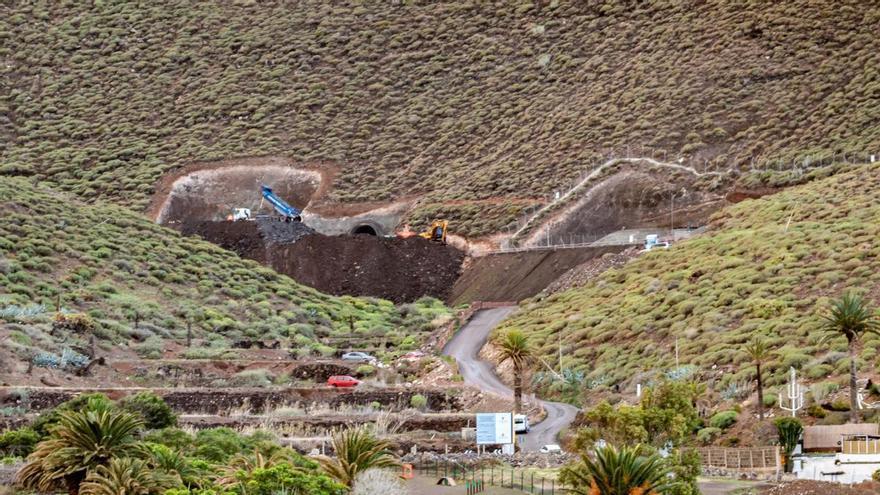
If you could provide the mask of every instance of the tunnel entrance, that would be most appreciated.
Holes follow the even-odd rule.
[[[363,225],[359,225],[352,229],[351,234],[357,235],[360,234],[364,234],[374,236],[378,236],[376,229],[370,225],[365,224]]]

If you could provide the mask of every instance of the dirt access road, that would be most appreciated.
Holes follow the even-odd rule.
[[[513,391],[495,375],[492,365],[478,357],[479,351],[486,342],[492,330],[517,308],[514,307],[499,308],[479,311],[474,314],[469,323],[457,333],[444,349],[443,353],[456,359],[461,374],[466,384],[474,386],[484,391],[505,397],[512,397]],[[547,414],[545,419],[532,427],[531,432],[523,437],[522,449],[526,451],[536,451],[544,445],[557,442],[557,434],[575,419],[578,409],[570,405],[545,401],[541,402]]]

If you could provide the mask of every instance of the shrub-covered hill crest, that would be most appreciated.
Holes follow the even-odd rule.
[[[644,153],[643,145],[672,160],[684,155],[688,164],[703,167],[705,160],[726,167],[844,151],[875,152],[880,146],[880,75],[880,42],[873,29],[880,21],[880,7],[869,2],[792,0],[787,2],[683,1],[599,2],[490,2],[452,1],[412,2],[193,2],[186,0],[140,4],[113,1],[67,2],[4,2],[0,7],[0,168],[6,174],[33,174],[86,199],[105,198],[138,209],[146,206],[157,179],[168,170],[192,161],[275,154],[310,164],[329,163],[340,168],[331,197],[339,201],[376,200],[416,193],[432,193],[432,201],[505,197],[527,199],[555,190],[616,149],[615,155]]]
[[[755,335],[766,335],[774,356],[766,366],[771,386],[785,381],[788,368],[794,366],[807,381],[819,381],[848,374],[849,365],[844,338],[821,342],[819,315],[827,309],[830,300],[850,289],[865,292],[874,303],[880,302],[880,202],[880,166],[859,166],[850,171],[757,200],[748,200],[716,213],[708,233],[663,250],[648,252],[619,269],[608,271],[587,286],[529,301],[498,332],[515,326],[528,332],[548,362],[555,362],[561,340],[564,351],[563,367],[585,373],[585,382],[591,386],[619,384],[622,388],[648,382],[662,372],[710,377],[718,391],[742,389],[755,372],[742,351],[743,344]],[[880,336],[874,335],[863,340],[857,364],[862,373],[871,373],[879,363]],[[676,341],[682,369],[675,370]]]
[[[1,342],[27,360],[40,351],[60,353],[64,346],[83,345],[92,334],[98,337],[98,344],[106,347],[121,346],[148,358],[160,358],[168,341],[185,342],[189,328],[201,347],[224,349],[236,340],[277,341],[303,355],[330,354],[333,349],[321,343],[324,336],[388,335],[390,343],[405,343],[413,331],[431,329],[432,321],[448,312],[441,302],[427,299],[398,308],[388,301],[323,295],[252,261],[242,259],[214,245],[159,226],[121,207],[77,202],[20,178],[0,178],[0,332],[9,337]],[[91,325],[79,323],[83,313]]]

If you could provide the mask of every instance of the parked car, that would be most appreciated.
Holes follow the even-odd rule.
[[[374,357],[366,353],[362,352],[347,352],[342,355],[341,359],[346,361],[363,362],[368,362],[376,360]]]
[[[515,433],[520,434],[525,434],[530,432],[530,426],[528,418],[526,415],[519,414],[514,416],[514,429]]]
[[[562,452],[562,451],[561,447],[557,444],[548,444],[541,447],[540,452],[543,453],[557,453]]]
[[[338,388],[341,387],[353,387],[357,386],[361,382],[356,379],[350,376],[346,375],[335,375],[328,378],[327,383],[330,386]]]

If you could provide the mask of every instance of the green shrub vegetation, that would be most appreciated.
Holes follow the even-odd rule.
[[[67,491],[89,495],[104,493],[167,493],[176,495],[209,494],[242,495],[286,492],[322,495],[343,495],[343,487],[321,472],[318,462],[279,445],[275,438],[262,430],[248,435],[226,428],[201,429],[194,435],[175,428],[152,429],[154,425],[168,424],[167,406],[161,398],[150,394],[139,394],[116,404],[98,393],[73,399],[50,411],[45,415],[56,419],[51,429],[40,434],[34,427],[4,432],[0,437],[0,454],[17,456],[29,455],[17,479],[18,487],[43,492]]]
[[[177,422],[177,416],[162,398],[151,392],[141,392],[137,394],[123,399],[119,403],[121,409],[139,416],[143,419],[146,428],[151,429],[158,429],[176,426]]]
[[[722,411],[715,414],[710,418],[709,423],[711,427],[723,430],[728,428],[737,422],[738,412],[730,410],[732,411]]]
[[[341,168],[332,194],[337,201],[374,200],[412,193],[429,193],[429,200],[477,200],[495,196],[526,199],[552,193],[608,154],[627,155],[627,146],[650,146],[673,159],[682,154],[701,166],[705,161],[738,166],[843,152],[878,150],[880,130],[872,110],[880,106],[880,80],[864,67],[880,66],[880,49],[873,28],[880,20],[880,12],[857,0],[829,3],[804,0],[758,4],[714,0],[695,4],[654,0],[642,2],[551,2],[539,10],[529,3],[463,1],[344,3],[311,0],[295,5],[247,1],[198,3],[181,0],[141,5],[124,2],[4,2],[0,12],[0,142],[0,174],[34,176],[89,200],[108,199],[139,209],[146,206],[158,178],[168,170],[196,160],[278,154],[309,163],[337,163]],[[471,233],[487,230],[478,220],[464,228]],[[501,222],[493,213],[485,224]]]
[[[387,301],[349,297],[331,297],[295,283],[292,279],[200,240],[179,235],[121,207],[101,203],[84,204],[20,178],[0,177],[0,308],[0,323],[18,331],[19,336],[1,341],[24,360],[46,351],[60,356],[69,347],[88,349],[93,336],[99,345],[127,346],[147,358],[160,358],[167,340],[184,344],[190,335],[201,344],[187,351],[187,357],[228,357],[229,341],[245,339],[278,339],[308,355],[332,354],[335,350],[319,342],[322,337],[343,335],[360,334],[377,337],[388,333],[390,344],[417,347],[416,338],[446,320],[450,310],[436,299],[424,298],[400,308]]]
[[[754,367],[739,349],[754,335],[763,334],[772,353],[764,365],[765,384],[774,389],[787,381],[788,366],[802,369],[801,380],[831,379],[810,387],[812,399],[822,402],[848,373],[847,344],[845,337],[823,340],[820,316],[840,294],[850,289],[863,291],[880,284],[880,202],[880,166],[866,165],[756,200],[749,200],[723,209],[712,218],[709,233],[664,249],[644,254],[619,269],[607,271],[586,286],[525,301],[518,312],[495,331],[499,334],[515,327],[528,334],[537,354],[550,363],[558,358],[560,339],[565,350],[562,367],[585,373],[586,382],[633,387],[650,375],[673,369],[676,341],[681,364],[696,367],[696,376],[714,376],[711,386],[719,393],[754,379]],[[856,364],[863,371],[876,367],[880,336],[865,336]],[[678,309],[682,302],[692,303],[692,312],[683,315]]]

